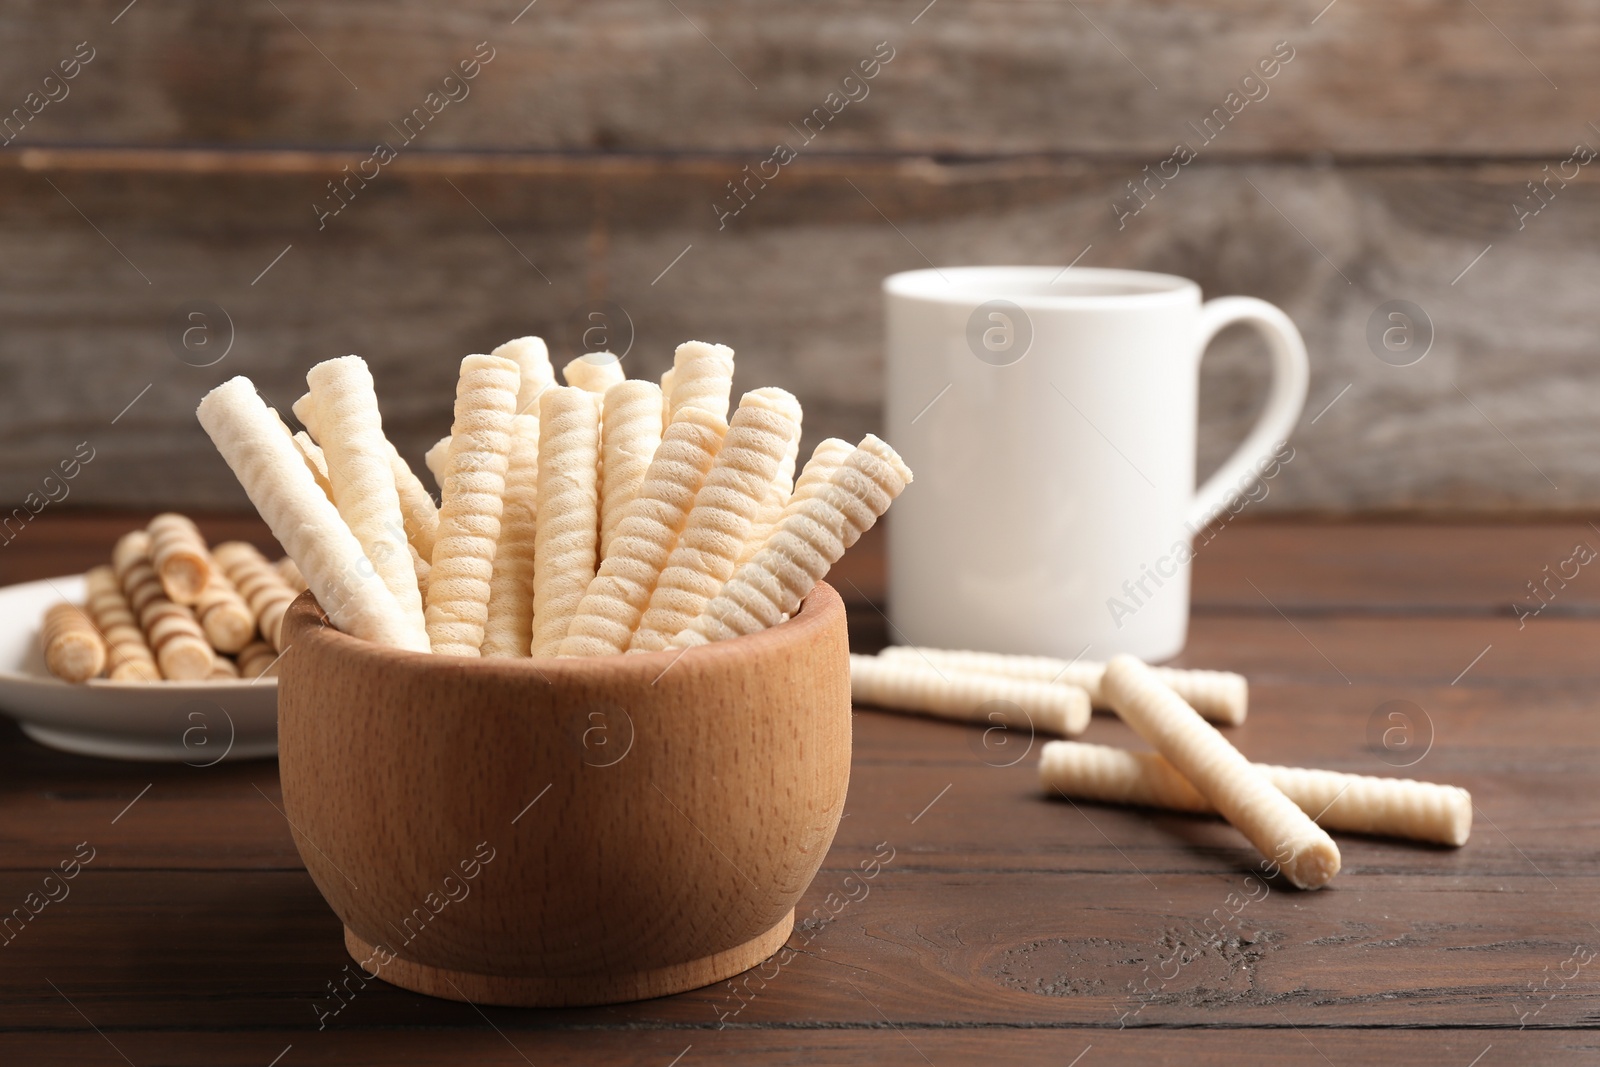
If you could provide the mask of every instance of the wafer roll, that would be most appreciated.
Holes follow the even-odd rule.
[[[533,616],[540,422],[535,415],[516,415],[513,421],[513,433],[504,490],[500,537],[497,541],[490,583],[491,588],[481,652],[484,657],[525,657],[530,655]]]
[[[277,567],[267,561],[255,547],[245,542],[226,542],[213,547],[213,557],[256,615],[259,632],[278,652],[282,652],[282,621],[288,606],[298,594],[285,580]]]
[[[637,495],[662,436],[661,415],[663,403],[660,388],[653,383],[642,381],[624,381],[610,387],[605,394],[602,419],[600,558],[609,555],[612,543],[627,507]]]
[[[210,676],[215,654],[188,606],[175,603],[167,597],[152,561],[150,536],[145,530],[134,530],[124,535],[113,548],[113,566],[129,606],[137,618],[163,677],[169,680],[199,680]]]
[[[296,463],[293,445],[282,436],[248,378],[236,377],[213,390],[200,402],[198,417],[274,534],[300,568],[319,603],[342,632],[383,645],[427,652],[427,644],[418,640],[404,613],[366,558],[357,539],[301,463]]]
[[[295,594],[306,591],[307,585],[303,576],[294,562],[290,557],[284,556],[271,564],[285,582]]]
[[[88,615],[74,604],[62,602],[51,606],[44,615],[41,638],[46,666],[52,674],[70,683],[80,683],[99,675],[106,666],[109,650],[106,642]]]
[[[697,407],[723,420],[727,420],[734,368],[734,350],[723,345],[691,341],[678,346],[675,352],[670,397],[670,424],[684,407]]]
[[[206,586],[193,609],[206,638],[217,652],[237,653],[256,636],[257,628],[256,617],[248,603],[225,574],[220,565],[213,564]],[[208,552],[208,563],[213,563]]]
[[[569,387],[576,387],[603,397],[614,386],[627,379],[619,359],[611,353],[597,352],[578,357],[567,363],[562,370],[563,377]]]
[[[786,449],[778,469],[753,517],[743,546],[736,561],[736,567],[748,561],[766,542],[782,517],[793,494],[795,483],[795,470],[798,457],[799,439],[798,433]],[[838,442],[845,445],[845,455],[849,449],[848,443]]]
[[[411,555],[392,462],[393,449],[384,433],[373,380],[365,360],[353,355],[317,363],[307,374],[335,505],[381,580],[395,600],[410,629],[411,648],[427,643],[422,600]]]
[[[947,650],[906,646],[890,646],[879,654],[887,659],[932,663],[938,667],[1005,676],[1021,680],[1052,681],[1078,686],[1089,693],[1092,704],[1098,708],[1110,708],[1100,688],[1106,664],[1092,661],[1070,661],[1049,657],[1014,655],[988,652]],[[1210,722],[1235,725],[1245,722],[1248,708],[1248,682],[1242,675],[1221,671],[1151,667],[1157,678],[1180,696]]]
[[[732,575],[750,532],[751,521],[776,477],[786,451],[798,441],[800,430],[800,402],[782,389],[766,388],[745,394],[711,470],[698,493],[676,545],[652,592],[650,602],[631,640],[629,650],[657,651],[666,648],[678,633],[691,623]]]
[[[216,681],[232,681],[240,678],[240,671],[237,665],[233,660],[226,656],[219,655],[214,658],[212,670],[207,680]]]
[[[439,440],[427,450],[424,460],[425,465],[433,476],[437,485],[443,490],[448,472],[449,466],[449,455],[451,444],[451,437],[447,435]]]
[[[1473,813],[1470,793],[1457,787],[1404,779],[1392,779],[1327,771],[1254,764],[1276,787],[1324,829],[1403,838],[1455,846],[1464,845],[1470,834]],[[1216,813],[1215,807],[1160,754],[1073,742],[1050,742],[1041,751],[1040,780],[1044,789],[1075,798],[1196,813]]]
[[[291,434],[291,440],[320,489],[329,500],[334,498],[325,455],[323,451],[305,430]]]
[[[491,355],[512,360],[519,368],[519,386],[516,407],[516,414],[538,417],[538,399],[545,390],[555,384],[554,370],[549,359],[546,343],[538,336],[527,336],[509,341],[495,348]]]
[[[783,519],[766,546],[740,568],[700,615],[672,640],[673,646],[688,647],[759,631],[771,627],[796,611],[802,599],[865,529],[869,529],[911,480],[912,473],[891,447],[870,433],[831,477],[828,484]]]
[[[109,678],[114,681],[159,681],[161,675],[141,628],[127,601],[111,566],[99,566],[90,570],[86,576],[87,610],[108,646],[107,664],[110,669]]]
[[[920,713],[947,719],[1004,726],[1072,737],[1085,730],[1091,713],[1087,694],[1075,687],[1023,681],[989,675],[951,671],[942,673],[929,667],[886,661],[874,656],[850,656],[852,702],[888,709]]]
[[[587,588],[595,576],[598,558],[600,397],[584,390],[569,387],[548,389],[541,398],[534,587],[534,614],[531,650],[534,656],[556,656]]]
[[[250,643],[238,654],[238,669],[241,677],[248,679],[276,675],[276,666],[280,653],[271,645],[263,640]]]
[[[636,499],[625,509],[610,550],[583,596],[560,649],[561,655],[582,656],[613,654],[625,651],[663,568],[677,542],[696,496],[713,464],[729,427],[720,417],[691,405],[669,426],[651,462]]]
[[[211,574],[211,563],[205,540],[193,522],[184,515],[169,512],[157,515],[148,525],[152,561],[167,597],[178,604],[193,605],[198,601]]]
[[[500,537],[504,490],[521,371],[513,360],[489,355],[468,355],[461,364],[438,535],[428,577],[427,628],[435,653],[470,657],[479,657],[487,618],[496,545]]]
[[[1136,658],[1121,654],[1109,661],[1102,681],[1103,693],[1121,718],[1171,762],[1174,767],[1299,888],[1314,889],[1325,885],[1340,869],[1340,854],[1332,839],[1251,764],[1216,730]]]

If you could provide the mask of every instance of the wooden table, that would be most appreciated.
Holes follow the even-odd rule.
[[[1342,835],[1344,870],[1328,891],[1301,894],[1279,883],[1243,909],[1231,903],[1257,859],[1234,831],[1215,821],[1043,799],[1035,781],[1036,751],[1008,767],[968,727],[859,711],[852,788],[836,844],[800,907],[804,916],[792,962],[716,987],[645,1003],[581,1010],[478,1009],[370,983],[318,1028],[346,962],[337,922],[305,873],[284,820],[273,762],[197,768],[98,761],[52,752],[0,728],[0,909],[16,907],[85,841],[95,856],[60,899],[0,948],[0,1064],[444,1064],[956,1063],[1409,1064],[1595,1063],[1600,934],[1600,728],[1600,573],[1550,581],[1541,614],[1521,619],[1512,607],[1584,543],[1600,548],[1600,530],[1578,520],[1515,525],[1263,522],[1226,528],[1198,551],[1193,632],[1183,663],[1244,671],[1253,683],[1250,721],[1228,735],[1255,760],[1422,777],[1469,787],[1478,812],[1471,843],[1458,851]],[[100,558],[128,517],[46,516],[0,553],[0,581],[76,570]],[[863,650],[883,642],[881,542],[868,539],[836,572]],[[1408,706],[1417,727],[1410,750],[1370,744]],[[1130,731],[1097,714],[1086,739],[1130,745]],[[875,851],[890,858],[873,879],[845,881]],[[212,520],[213,532],[260,533],[250,522]]]

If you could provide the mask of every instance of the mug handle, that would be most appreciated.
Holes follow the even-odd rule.
[[[1302,337],[1290,318],[1276,306],[1254,297],[1230,296],[1207,301],[1201,309],[1196,347],[1198,361],[1218,332],[1232,323],[1243,322],[1255,326],[1267,340],[1272,364],[1272,378],[1265,407],[1258,421],[1240,445],[1197,491],[1186,516],[1191,529],[1198,529],[1221,509],[1235,483],[1280,441],[1287,438],[1300,417],[1308,391],[1309,361]]]

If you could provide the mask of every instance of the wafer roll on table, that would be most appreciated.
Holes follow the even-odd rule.
[[[1255,764],[1268,780],[1324,829],[1411,839],[1454,846],[1464,845],[1470,834],[1473,813],[1470,793],[1457,787],[1404,779],[1384,778],[1328,771]],[[1162,756],[1151,752],[1134,752],[1106,746],[1064,741],[1047,743],[1041,752],[1040,779],[1043,789],[1072,798],[1214,815],[1217,808]]]
[[[973,723],[1005,726],[1061,736],[1076,736],[1088,726],[1091,705],[1085,692],[1077,688],[968,672],[940,671],[926,665],[886,661],[874,656],[850,655],[852,702]]]
[[[1118,715],[1157,750],[1297,887],[1311,890],[1325,885],[1340,869],[1340,854],[1332,839],[1178,695],[1160,681],[1150,668],[1132,656],[1120,655],[1109,661],[1102,682],[1104,695]]]

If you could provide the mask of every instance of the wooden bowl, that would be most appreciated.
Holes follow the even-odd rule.
[[[842,601],[831,587],[819,583],[793,619],[768,631],[687,651],[565,659],[473,659],[422,654],[377,646],[336,631],[306,593],[292,605],[284,621],[289,651],[279,665],[279,759],[285,810],[307,870],[345,927],[346,947],[368,975],[417,992],[480,1003],[535,1006],[599,1004],[655,997],[709,984],[748,969],[778,950],[792,930],[795,904],[814,876],[836,832],[848,784],[851,736],[847,631]]]

